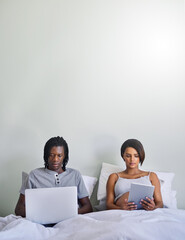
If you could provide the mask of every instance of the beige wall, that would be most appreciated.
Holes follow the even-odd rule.
[[[43,147],[46,141],[52,136],[61,135],[68,141],[70,150],[70,159],[69,166],[80,170],[82,174],[98,177],[102,161],[122,165],[119,153],[122,142],[128,138],[138,138],[143,144],[146,151],[146,159],[143,165],[144,169],[175,172],[175,178],[172,189],[177,190],[178,208],[185,208],[184,176],[185,142],[185,76],[184,67],[185,61],[184,40],[184,0],[178,0],[77,0],[11,0],[0,0],[0,133],[0,215],[4,216],[13,212],[21,182],[21,170],[28,171],[43,165]]]

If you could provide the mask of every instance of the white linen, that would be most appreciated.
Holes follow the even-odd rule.
[[[85,184],[87,190],[89,194],[89,198],[90,198],[93,192],[93,191],[98,179],[96,177],[92,177],[84,175],[82,175],[83,180]]]
[[[185,210],[167,209],[157,209],[154,211],[137,210],[135,211],[111,210],[96,212],[78,216],[61,222],[57,224],[52,228],[47,228],[39,224],[33,223],[23,218],[10,215],[4,218],[0,216],[0,239],[3,240],[52,240],[95,240],[149,240],[171,240],[176,239],[181,240],[185,239]]]

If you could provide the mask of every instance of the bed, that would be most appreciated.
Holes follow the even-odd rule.
[[[39,224],[33,223],[23,218],[10,215],[4,218],[0,218],[0,240],[26,240],[53,239],[57,240],[61,239],[66,240],[87,240],[85,239],[94,240],[135,240],[133,239],[142,240],[157,240],[169,240],[174,239],[181,240],[185,239],[185,210],[162,208],[164,209],[156,209],[155,211],[147,212],[143,210],[133,211],[112,210],[95,212],[83,215],[78,215],[78,216],[61,222],[57,224],[52,228],[47,228]]]
[[[160,240],[168,240],[172,239],[183,240],[185,239],[185,210],[177,209],[175,203],[171,201],[172,199],[165,200],[165,208],[157,209],[153,211],[137,210],[133,211],[113,210],[104,210],[105,190],[105,183],[107,178],[115,169],[119,170],[120,167],[104,163],[106,164],[103,164],[98,185],[98,190],[97,197],[100,203],[96,207],[97,211],[82,215],[78,215],[75,217],[60,222],[53,227],[45,227],[42,225],[29,221],[24,218],[16,216],[12,214],[5,217],[0,217],[0,239],[3,240],[42,240],[46,239],[50,240],[53,239],[57,240],[61,239],[66,240],[81,240],[85,239],[94,240],[142,240],[156,239]],[[174,193],[171,189],[171,182],[174,175],[170,173],[158,173],[158,176],[160,176],[161,186],[163,196],[167,195],[172,197],[173,195],[175,201]],[[91,193],[97,179],[86,176],[85,183]]]

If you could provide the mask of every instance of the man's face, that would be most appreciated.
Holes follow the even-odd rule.
[[[60,173],[63,172],[62,165],[63,161],[65,157],[64,150],[63,146],[55,146],[51,148],[48,160],[48,169],[49,169],[56,172]]]

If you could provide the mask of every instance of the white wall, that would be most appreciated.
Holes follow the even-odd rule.
[[[184,0],[67,0],[0,0],[0,141],[0,215],[4,216],[13,212],[16,203],[21,182],[21,170],[29,171],[37,167],[43,166],[43,148],[45,143],[50,137],[59,135],[64,137],[68,142],[70,150],[70,159],[69,166],[80,170],[83,175],[99,176],[102,161],[120,165],[124,163],[119,155],[121,143],[129,138],[137,138],[143,143],[146,153],[146,158],[143,165],[144,169],[175,172],[175,178],[172,189],[177,190],[178,208],[185,208],[184,174],[185,160],[185,89],[184,10]]]

